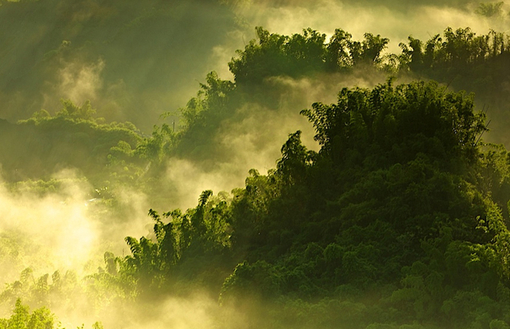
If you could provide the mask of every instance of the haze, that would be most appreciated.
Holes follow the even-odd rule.
[[[510,2],[446,1],[385,1],[217,0],[167,1],[95,0],[0,0],[0,136],[4,144],[0,146],[0,282],[6,290],[0,294],[1,318],[10,319],[17,297],[33,310],[45,305],[65,327],[151,328],[239,328],[248,322],[265,326],[264,319],[254,320],[266,308],[286,300],[289,313],[302,307],[315,319],[314,307],[328,307],[337,302],[362,314],[365,305],[336,300],[314,304],[313,297],[304,301],[290,294],[261,304],[258,298],[239,304],[227,301],[229,285],[248,263],[274,276],[276,272],[254,258],[256,247],[243,246],[229,258],[220,252],[225,268],[204,270],[207,257],[189,260],[175,278],[192,277],[197,281],[176,280],[171,286],[173,294],[141,289],[136,283],[114,275],[123,270],[120,260],[137,249],[125,242],[127,236],[159,241],[149,209],[162,213],[180,208],[182,212],[162,215],[165,223],[174,221],[181,229],[198,214],[216,209],[219,220],[207,227],[214,232],[217,245],[234,248],[235,225],[228,220],[239,213],[223,211],[222,204],[236,205],[244,185],[258,188],[257,196],[266,202],[260,209],[270,209],[270,200],[286,194],[269,189],[275,169],[283,167],[284,145],[296,131],[307,151],[319,152],[322,146],[313,138],[318,131],[300,111],[311,108],[313,103],[335,104],[342,88],[373,88],[397,74],[397,84],[436,77],[422,72],[401,72],[380,68],[402,53],[401,43],[409,45],[409,36],[424,42],[448,29],[470,28],[476,35],[486,35],[493,31],[510,34]],[[353,40],[363,40],[367,32],[390,40],[379,55],[381,67],[356,66],[334,72],[319,71],[263,77],[263,83],[240,83],[228,65],[258,37],[256,26],[278,35],[292,36],[310,28],[325,36],[326,45],[339,28],[351,34]],[[489,132],[480,131],[478,138],[510,148],[508,132],[510,81],[497,82],[497,91],[482,88],[493,82],[481,68],[477,83],[454,77],[449,81],[439,81],[451,91],[474,92],[476,108],[487,113]],[[510,321],[493,317],[490,328],[508,328]],[[282,319],[278,328],[287,328],[293,321]],[[244,263],[233,262],[243,255],[250,255]],[[213,192],[200,206],[206,189]],[[58,276],[66,283],[55,289]],[[365,328],[383,328],[382,324],[371,324]],[[277,238],[284,244],[288,231]],[[507,194],[502,187],[494,198]],[[325,321],[316,328],[331,328]],[[253,275],[260,285],[269,283]],[[107,282],[105,272],[115,278]],[[291,263],[287,258],[280,266]],[[195,269],[203,270],[195,277]]]

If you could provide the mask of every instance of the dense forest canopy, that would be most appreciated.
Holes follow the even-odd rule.
[[[510,166],[508,126],[510,40],[507,30],[509,8],[505,2],[440,1],[370,1],[363,5],[352,1],[320,1],[313,5],[305,1],[137,1],[63,0],[9,1],[0,1],[0,97],[0,176],[0,263],[3,288],[0,292],[0,328],[136,328],[140,327],[211,328],[510,328],[510,299],[509,234]],[[443,25],[425,35],[409,24],[405,35],[387,24],[376,30],[367,22],[362,32],[357,21],[376,16],[373,10],[418,20],[429,18],[431,29],[442,14],[471,23]],[[323,23],[286,33],[305,17]],[[338,13],[346,23],[324,21],[325,12]]]

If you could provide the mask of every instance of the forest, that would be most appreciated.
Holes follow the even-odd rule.
[[[362,5],[352,1],[322,0],[313,5],[305,1],[162,0],[0,0],[0,283],[0,329],[212,328],[423,329],[509,329],[510,325],[510,139],[507,128],[510,123],[510,3],[462,1],[370,1]],[[367,22],[387,12],[386,24]],[[418,19],[430,23],[425,33],[417,29]],[[338,20],[323,22],[325,13],[338,15]],[[406,14],[417,23],[399,23]],[[355,11],[360,22],[348,16]]]

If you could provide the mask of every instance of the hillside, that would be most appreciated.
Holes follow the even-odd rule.
[[[423,41],[410,35],[397,52],[389,51],[392,39],[367,31],[360,39],[341,27],[327,33],[310,28],[288,35],[256,27],[254,36],[225,63],[231,75],[208,70],[219,54],[246,28],[249,8],[267,7],[270,15],[290,7],[289,2],[181,1],[0,1],[0,52],[0,139],[0,214],[0,263],[4,288],[0,293],[0,328],[90,328],[192,328],[356,328],[369,329],[510,328],[509,214],[510,174],[508,123],[510,37],[494,30],[478,35],[470,27],[447,28]],[[452,1],[438,6],[504,21],[504,4]],[[402,13],[414,9],[395,0],[386,6]]]

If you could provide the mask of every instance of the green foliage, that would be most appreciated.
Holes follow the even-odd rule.
[[[10,318],[8,319],[0,319],[0,328],[11,329],[54,329],[54,316],[47,308],[43,307],[35,310],[31,314],[29,307],[25,305],[23,305],[20,299],[17,299],[15,305],[14,309]]]
[[[490,108],[491,127],[494,132],[491,139],[500,143],[509,144],[506,134],[497,134],[509,123],[502,105],[508,102],[504,86],[508,84],[508,76],[504,74],[508,68],[509,36],[503,33],[492,30],[487,35],[477,35],[469,28],[461,28],[457,29],[447,28],[442,35],[438,34],[426,42],[410,37],[408,45],[400,44],[403,50],[398,60],[399,74],[405,74],[414,77],[426,78],[445,83],[455,90],[465,90],[476,93],[479,104],[484,104],[484,111]]]
[[[200,84],[200,89],[196,96],[189,101],[185,107],[180,109],[182,122],[181,127],[183,129],[176,134],[175,148],[171,154],[174,155],[185,155],[192,159],[202,160],[207,157],[219,153],[212,137],[220,125],[221,121],[226,119],[233,115],[237,105],[238,97],[236,94],[236,88],[234,83],[228,80],[223,80],[219,78],[216,72],[211,72],[207,75],[205,84]]]
[[[289,299],[284,304],[289,312],[307,312],[305,307],[318,307],[317,298],[350,298],[354,301],[367,293],[376,296],[371,302],[359,300],[359,314],[350,319],[353,327],[420,328],[429,324],[431,328],[447,326],[452,328],[506,326],[505,310],[508,304],[499,291],[508,291],[506,266],[508,232],[500,205],[506,205],[505,201],[492,202],[494,194],[498,200],[508,200],[507,179],[508,171],[507,153],[496,148],[488,152],[483,151],[480,136],[486,129],[483,113],[475,113],[472,98],[460,93],[450,93],[435,83],[418,82],[396,86],[391,81],[371,89],[342,89],[337,104],[327,105],[317,103],[303,112],[314,125],[321,150],[317,153],[307,151],[299,139],[299,132],[290,135],[276,169],[263,176],[253,170],[244,190],[235,190],[232,205],[233,248],[242,260],[223,284],[221,302],[243,305],[243,296],[274,301],[281,295]],[[324,327],[334,327],[334,317],[328,314],[323,323]],[[296,299],[311,304],[294,308]]]
[[[231,196],[203,191],[195,208],[162,213],[148,210],[154,225],[151,234],[140,238],[125,237],[131,254],[121,258],[109,252],[104,254],[104,267],[86,278],[87,291],[102,303],[134,299],[149,299],[189,293],[190,288],[204,288],[224,304],[249,308],[260,301],[260,327],[338,327],[339,323],[348,328],[508,328],[510,234],[507,227],[510,192],[510,157],[505,148],[485,145],[480,138],[487,129],[484,113],[475,112],[473,96],[450,91],[438,83],[421,81],[398,85],[391,79],[373,88],[342,88],[335,104],[314,103],[311,108],[300,112],[312,122],[321,151],[311,152],[301,143],[301,131],[290,134],[275,168],[264,175],[251,169],[243,187],[234,190]],[[387,69],[399,75],[419,75],[449,82],[455,79],[489,88],[505,81],[508,36],[492,31],[486,36],[477,36],[469,29],[449,29],[425,42],[410,37],[399,55],[383,56],[389,40],[366,32],[362,41],[354,41],[349,33],[338,29],[326,44],[325,35],[311,29],[287,37],[257,28],[257,40],[253,40],[228,64],[236,81],[223,80],[211,71],[195,97],[182,109],[179,128],[165,124],[155,126],[150,136],[142,136],[132,124],[99,124],[89,101],[80,107],[67,100],[62,101],[63,109],[54,116],[43,110],[14,126],[0,121],[6,136],[16,132],[12,149],[29,144],[19,161],[2,163],[4,171],[22,170],[21,180],[34,168],[78,167],[95,183],[97,196],[110,199],[116,196],[109,179],[136,184],[153,193],[150,199],[154,204],[162,186],[159,177],[175,156],[204,161],[205,168],[220,158],[215,137],[225,120],[239,120],[238,109],[249,101],[273,109],[281,96],[278,90],[269,90],[267,80],[278,75],[299,78],[331,73],[345,74],[354,69]],[[2,300],[12,302],[20,297],[47,306],[53,294],[63,298],[71,289],[73,275],[47,274],[36,279],[29,268],[1,294]],[[45,308],[31,313],[18,301],[12,318],[0,320],[0,326],[43,328],[52,316]],[[58,180],[24,181],[19,187],[46,192],[59,188]],[[156,10],[147,10],[124,26],[128,30],[137,28],[158,15]],[[491,67],[490,84],[465,78]],[[50,172],[41,171],[33,176],[45,176]],[[107,174],[91,177],[106,170]]]
[[[454,161],[461,156],[464,160],[475,159],[478,138],[485,130],[483,113],[474,114],[472,99],[461,94],[452,94],[436,84],[420,82],[394,87],[391,81],[370,90],[359,89],[350,90],[345,88],[340,92],[338,103],[330,106],[315,102],[311,110],[301,111],[312,122],[317,133],[314,138],[322,145],[321,152],[327,153],[334,161],[343,161],[352,157],[354,161],[361,159],[368,164],[372,158],[383,159],[388,158],[384,163],[373,161],[376,167],[385,167],[389,164],[404,162],[420,153],[433,156],[439,160]],[[393,156],[383,155],[390,151]],[[352,154],[355,150],[363,154]],[[354,164],[347,160],[349,165]]]
[[[296,133],[288,135],[290,136],[286,143],[282,146],[281,151],[282,156],[277,165],[277,174],[284,180],[284,184],[288,185],[292,185],[302,179],[303,179],[306,174],[307,167],[312,163],[315,153],[310,151],[307,151],[305,146],[302,145],[300,139],[301,131],[297,131]]]
[[[403,50],[402,65],[409,64],[409,68],[416,73],[426,73],[442,79],[446,78],[446,75],[452,77],[452,74],[459,74],[461,69],[472,69],[477,66],[490,64],[496,58],[508,52],[507,42],[508,36],[502,33],[496,32],[492,30],[486,35],[477,36],[469,27],[454,30],[450,27],[444,30],[443,37],[438,34],[433,37],[425,43],[412,37],[409,37],[409,45],[401,44]]]
[[[0,294],[0,302],[3,304],[12,304],[17,300],[21,299],[33,306],[41,307],[45,306],[52,307],[54,302],[58,301],[59,305],[65,305],[69,303],[72,295],[84,294],[84,287],[78,285],[78,279],[76,273],[68,271],[63,274],[56,270],[51,276],[48,274],[41,275],[40,277],[35,277],[32,268],[27,268],[20,273],[19,279],[6,285],[5,289]]]
[[[122,145],[122,152],[129,157],[136,156],[149,161],[155,164],[160,164],[165,157],[169,155],[175,143],[175,134],[167,124],[164,124],[160,127],[155,126],[151,137],[145,138],[141,142],[137,144],[136,148],[133,153],[130,147],[128,150],[126,143]],[[113,149],[115,152],[117,149]]]
[[[98,121],[94,117],[96,110],[92,109],[90,101],[86,101],[82,106],[76,106],[71,100],[67,99],[68,100],[61,100],[63,107],[56,115],[57,116],[67,117],[75,119],[79,119],[89,121]],[[39,114],[35,117],[40,116]]]
[[[44,192],[43,184],[56,189],[59,184],[53,184],[53,175],[61,170],[70,168],[77,169],[94,185],[101,186],[113,176],[113,181],[129,177],[133,180],[140,176],[147,161],[138,153],[133,150],[142,143],[139,131],[131,123],[117,124],[119,123],[101,124],[93,116],[94,111],[88,101],[80,107],[67,100],[63,102],[64,108],[53,117],[43,110],[34,114],[30,119],[19,122],[15,125],[11,125],[0,133],[6,142],[0,151],[3,154],[14,154],[18,155],[3,158],[2,167],[5,178],[14,183],[18,182],[26,189],[38,182],[33,188]],[[32,180],[34,184],[27,184],[21,182]]]
[[[0,319],[0,329],[53,329],[62,328],[60,324],[55,325],[56,319],[55,315],[47,308],[45,307],[38,308],[31,312],[29,306],[22,304],[21,299],[17,299],[11,316],[7,319]],[[95,322],[92,326],[92,329],[103,329],[103,325],[99,322]],[[83,325],[77,328],[84,328]]]
[[[110,253],[105,253],[105,262],[106,268],[99,273],[89,277],[92,281],[92,285],[98,289],[102,287],[111,287],[120,298],[160,296],[172,287],[178,290],[180,285],[187,281],[201,281],[204,288],[213,289],[224,280],[230,260],[229,252],[230,248],[229,206],[226,196],[221,194],[213,198],[212,191],[204,191],[200,197],[196,208],[189,209],[183,214],[179,209],[159,215],[156,211],[150,209],[149,216],[154,220],[153,235],[136,239],[132,237],[126,237],[126,242],[132,253],[124,258],[119,258]]]
[[[260,83],[267,77],[284,75],[294,77],[300,77],[326,71],[336,71],[361,65],[377,65],[381,63],[381,54],[390,40],[379,35],[375,36],[370,33],[365,33],[363,42],[352,40],[352,35],[337,28],[329,43],[325,44],[326,35],[309,28],[304,30],[302,34],[295,34],[289,37],[270,32],[260,27],[256,28],[258,40],[253,40],[245,47],[244,51],[238,51],[238,58],[233,58],[229,65],[230,70],[234,75],[237,84]]]
[[[246,297],[248,301],[252,298],[259,298],[263,300],[268,298],[277,296],[280,294],[279,287],[280,286],[278,273],[274,273],[278,270],[273,266],[264,261],[258,261],[253,264],[241,263],[236,266],[231,276],[226,279],[223,285],[220,300],[224,303],[232,303],[229,299],[236,296],[241,300]]]

